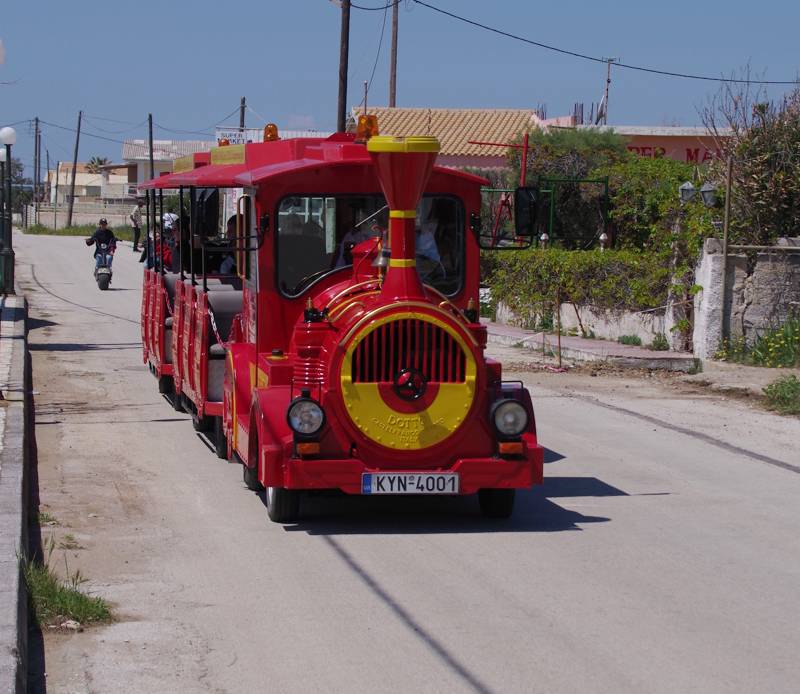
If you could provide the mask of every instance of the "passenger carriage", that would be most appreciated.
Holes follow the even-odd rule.
[[[503,382],[500,364],[484,356],[486,333],[478,318],[480,188],[485,180],[456,170],[434,166],[438,145],[434,138],[388,138],[336,134],[326,139],[281,139],[270,125],[263,143],[221,147],[211,151],[209,164],[149,182],[148,210],[156,210],[165,190],[177,190],[189,222],[176,246],[181,257],[177,274],[161,270],[143,284],[143,337],[157,353],[162,340],[171,344],[171,375],[165,369],[168,349],[160,363],[176,405],[192,412],[197,429],[213,428],[218,455],[243,464],[244,481],[252,490],[265,488],[269,517],[280,522],[297,520],[303,490],[337,489],[350,494],[478,494],[482,509],[489,517],[510,515],[516,490],[542,482],[543,448],[538,444],[530,395],[518,382]],[[232,252],[235,270],[223,273],[214,255]]]

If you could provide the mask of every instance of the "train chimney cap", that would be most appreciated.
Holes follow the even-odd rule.
[[[440,149],[440,145],[437,137],[423,136],[414,136],[400,137],[384,135],[377,135],[370,138],[367,143],[367,150],[372,153],[438,153]]]

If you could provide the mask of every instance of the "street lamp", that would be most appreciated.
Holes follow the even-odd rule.
[[[2,268],[2,290],[4,294],[14,294],[14,252],[12,246],[12,226],[13,222],[11,182],[12,174],[12,163],[11,148],[16,142],[16,131],[10,127],[3,127],[0,131],[0,145],[4,145],[6,164],[6,174],[5,178],[6,188],[5,202],[8,213],[7,221],[4,225],[3,234],[3,247],[0,251],[0,268]]]
[[[0,147],[0,248],[3,248],[5,235],[4,234],[6,216],[5,207],[5,169],[6,155],[5,148]]]
[[[704,206],[708,208],[714,207],[716,203],[716,189],[714,185],[709,182],[705,182],[699,190]],[[679,188],[680,201],[684,205],[692,201],[697,193],[698,189],[690,182],[686,180]]]

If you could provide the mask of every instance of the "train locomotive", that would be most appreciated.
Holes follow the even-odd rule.
[[[436,138],[370,135],[368,120],[364,132],[320,138],[281,139],[273,125],[265,128],[265,142],[222,146],[178,164],[175,173],[145,183],[151,233],[142,296],[143,358],[176,408],[190,412],[196,429],[209,431],[219,457],[241,464],[246,487],[264,491],[269,519],[282,523],[298,521],[303,491],[335,489],[351,495],[477,494],[484,515],[507,518],[513,510],[515,490],[542,483],[543,448],[538,444],[531,396],[521,383],[503,381],[501,364],[485,356],[486,330],[478,319],[480,189],[485,179],[434,164],[440,147]],[[163,229],[164,194],[179,198],[181,213],[172,238]]]

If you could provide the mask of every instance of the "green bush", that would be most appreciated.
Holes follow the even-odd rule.
[[[767,331],[759,336],[754,344],[750,346],[741,338],[724,342],[714,358],[737,363],[748,364],[773,368],[800,366],[800,315],[794,314],[787,319],[781,326]]]
[[[622,335],[618,337],[618,342],[625,345],[637,346],[641,346],[642,342],[641,338],[637,335]]]
[[[794,375],[789,375],[775,381],[763,389],[766,399],[768,409],[776,411],[782,414],[800,414],[800,380]]]
[[[559,249],[532,249],[514,252],[486,252],[495,256],[484,267],[489,267],[489,274],[484,279],[491,289],[493,301],[502,301],[526,324],[534,325],[548,322],[553,313],[557,300],[578,305],[590,305],[599,309],[617,312],[628,310],[635,311],[659,306],[665,303],[670,284],[670,269],[655,256],[632,251],[570,251]],[[581,333],[586,333],[581,325]]]
[[[660,333],[655,335],[648,349],[655,351],[666,351],[670,349],[669,343],[666,337],[663,333]]]

